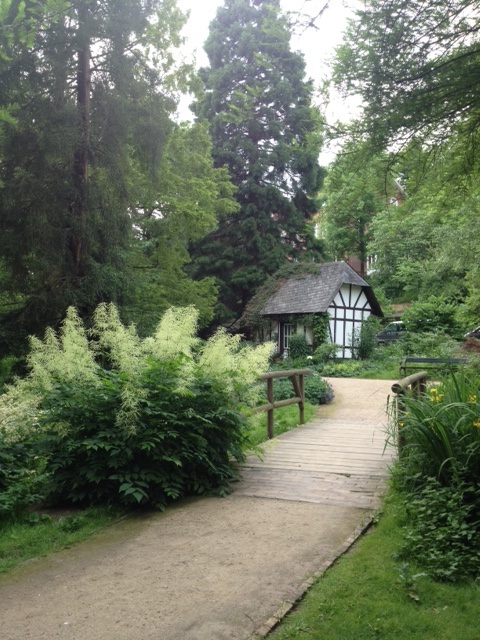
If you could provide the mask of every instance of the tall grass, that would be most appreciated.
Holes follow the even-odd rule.
[[[449,372],[447,377],[438,384],[431,386],[426,393],[417,398],[407,396],[403,401],[403,412],[398,415],[398,426],[405,444],[401,455],[400,466],[406,480],[415,480],[417,484],[422,478],[433,477],[445,486],[457,483],[460,479],[480,484],[480,393],[478,376],[467,371]]]

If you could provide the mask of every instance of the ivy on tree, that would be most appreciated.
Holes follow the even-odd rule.
[[[313,85],[305,79],[305,64],[302,56],[290,50],[290,35],[287,21],[280,13],[279,0],[227,0],[218,10],[205,46],[210,66],[200,71],[205,87],[203,96],[194,107],[199,119],[207,121],[213,141],[213,154],[216,167],[226,166],[237,189],[238,211],[222,218],[217,229],[196,245],[194,253],[194,269],[197,276],[215,276],[220,288],[220,303],[217,309],[217,319],[225,321],[237,318],[259,286],[288,259],[304,259],[315,244],[305,225],[316,209],[314,197],[322,181],[322,171],[317,162],[321,142],[319,114],[312,105]]]

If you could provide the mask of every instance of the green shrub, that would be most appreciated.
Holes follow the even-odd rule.
[[[376,336],[380,330],[381,326],[379,318],[371,315],[362,324],[358,333],[354,338],[354,351],[355,357],[361,360],[367,360],[373,353],[377,344]]]
[[[334,397],[334,393],[332,387],[326,380],[322,379],[318,373],[315,372],[305,377],[304,390],[306,399],[313,404],[327,404],[333,401]]]
[[[310,355],[311,355],[312,349],[304,336],[298,334],[294,334],[289,339],[289,345],[288,349],[289,353],[289,357],[294,360],[305,358]]]
[[[335,360],[337,357],[337,353],[341,346],[333,343],[325,343],[316,348],[313,357],[313,362],[316,364],[322,364],[327,362],[331,360]]]
[[[402,319],[407,325],[409,331],[414,332],[444,332],[455,337],[459,337],[459,328],[457,322],[457,315],[458,305],[438,296],[431,296],[426,300],[413,302],[409,308],[403,314]]]
[[[434,477],[444,486],[453,486],[461,482],[475,482],[480,484],[480,403],[479,379],[462,370],[458,372],[451,372],[440,385],[430,387],[427,393],[417,397],[406,397],[403,401],[403,411],[396,418],[404,443],[398,468],[406,487],[420,484],[423,478]]]
[[[39,501],[44,495],[47,477],[45,473],[46,461],[38,455],[38,451],[34,443],[6,443],[0,432],[0,519],[11,517],[18,518],[22,516],[30,506]]]
[[[304,377],[304,387],[305,399],[310,403],[314,405],[323,404],[327,404],[333,401],[334,393],[330,384],[325,379],[324,381],[316,371]],[[278,401],[290,398],[294,396],[294,392],[292,384],[289,379],[280,379],[274,381],[274,400]],[[262,400],[266,403],[266,394]]]
[[[367,369],[362,362],[351,360],[345,360],[343,361],[328,362],[318,367],[322,376],[333,377],[355,377]]]
[[[405,552],[414,556],[416,561],[424,565],[432,576],[445,580],[456,580],[471,576],[480,576],[480,476],[480,428],[479,379],[468,370],[450,373],[441,383],[430,387],[427,392],[417,397],[404,397],[401,412],[393,415],[396,427],[401,433],[403,444],[393,479],[405,495],[408,507],[409,521]]]
[[[162,318],[154,335],[142,341],[133,328],[122,325],[114,306],[99,305],[92,331],[88,336],[74,309],[70,309],[59,335],[48,329],[44,340],[32,339],[28,375],[9,387],[0,400],[0,416],[4,441],[10,445],[40,442],[50,478],[50,487],[45,497],[49,500],[93,505],[109,503],[163,506],[170,500],[186,494],[225,489],[227,481],[235,474],[231,458],[242,459],[246,443],[243,408],[254,404],[253,383],[266,369],[272,345],[240,348],[240,339],[221,330],[201,346],[195,336],[197,313],[193,308],[169,310]]]
[[[408,494],[406,500],[408,520],[402,553],[403,557],[410,557],[421,566],[434,578],[446,581],[456,581],[468,578],[480,578],[480,529],[478,525],[480,517],[480,491],[478,484],[461,482],[454,486],[442,486],[435,478],[429,478],[421,490],[413,494]]]
[[[459,347],[459,343],[443,331],[435,331],[415,333],[408,331],[405,336],[401,341],[401,346],[405,356],[409,356],[439,358],[445,358],[458,357],[457,351]]]
[[[231,398],[220,381],[199,374],[190,382],[188,391],[178,389],[178,365],[153,363],[143,374],[141,387],[144,394],[138,406],[134,429],[118,429],[115,424],[115,416],[121,403],[122,381],[117,372],[103,372],[104,384],[101,389],[90,385],[74,385],[60,384],[42,401],[46,431],[51,424],[69,424],[69,438],[55,432],[48,438],[49,466],[53,482],[50,501],[86,504],[102,504],[115,503],[126,506],[146,503],[160,509],[170,501],[183,495],[226,490],[228,482],[234,474],[230,461],[231,454],[242,461],[246,437],[244,433],[244,415],[237,409],[230,408]]]

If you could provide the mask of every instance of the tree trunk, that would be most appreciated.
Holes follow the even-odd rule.
[[[86,28],[88,17],[88,7],[86,3],[81,2],[78,9],[79,33],[79,45],[77,63],[77,83],[76,88],[77,108],[79,116],[80,134],[80,142],[74,156],[74,181],[76,192],[75,200],[72,206],[72,212],[75,218],[74,225],[75,231],[72,240],[72,255],[74,263],[75,276],[82,277],[84,268],[83,259],[83,240],[87,210],[86,193],[86,187],[88,180],[89,130],[90,108],[90,43]]]

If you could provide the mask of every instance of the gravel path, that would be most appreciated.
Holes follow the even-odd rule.
[[[84,544],[23,565],[19,570],[0,581],[0,640],[53,640],[59,638],[87,640],[244,640],[267,629],[266,622],[287,609],[307,588],[309,578],[330,564],[336,556],[347,548],[371,515],[371,510],[356,507],[243,496],[234,493],[227,498],[186,499],[165,512],[120,523]],[[336,402],[320,409],[320,417],[385,422],[385,407],[391,383],[383,381],[333,379]]]

